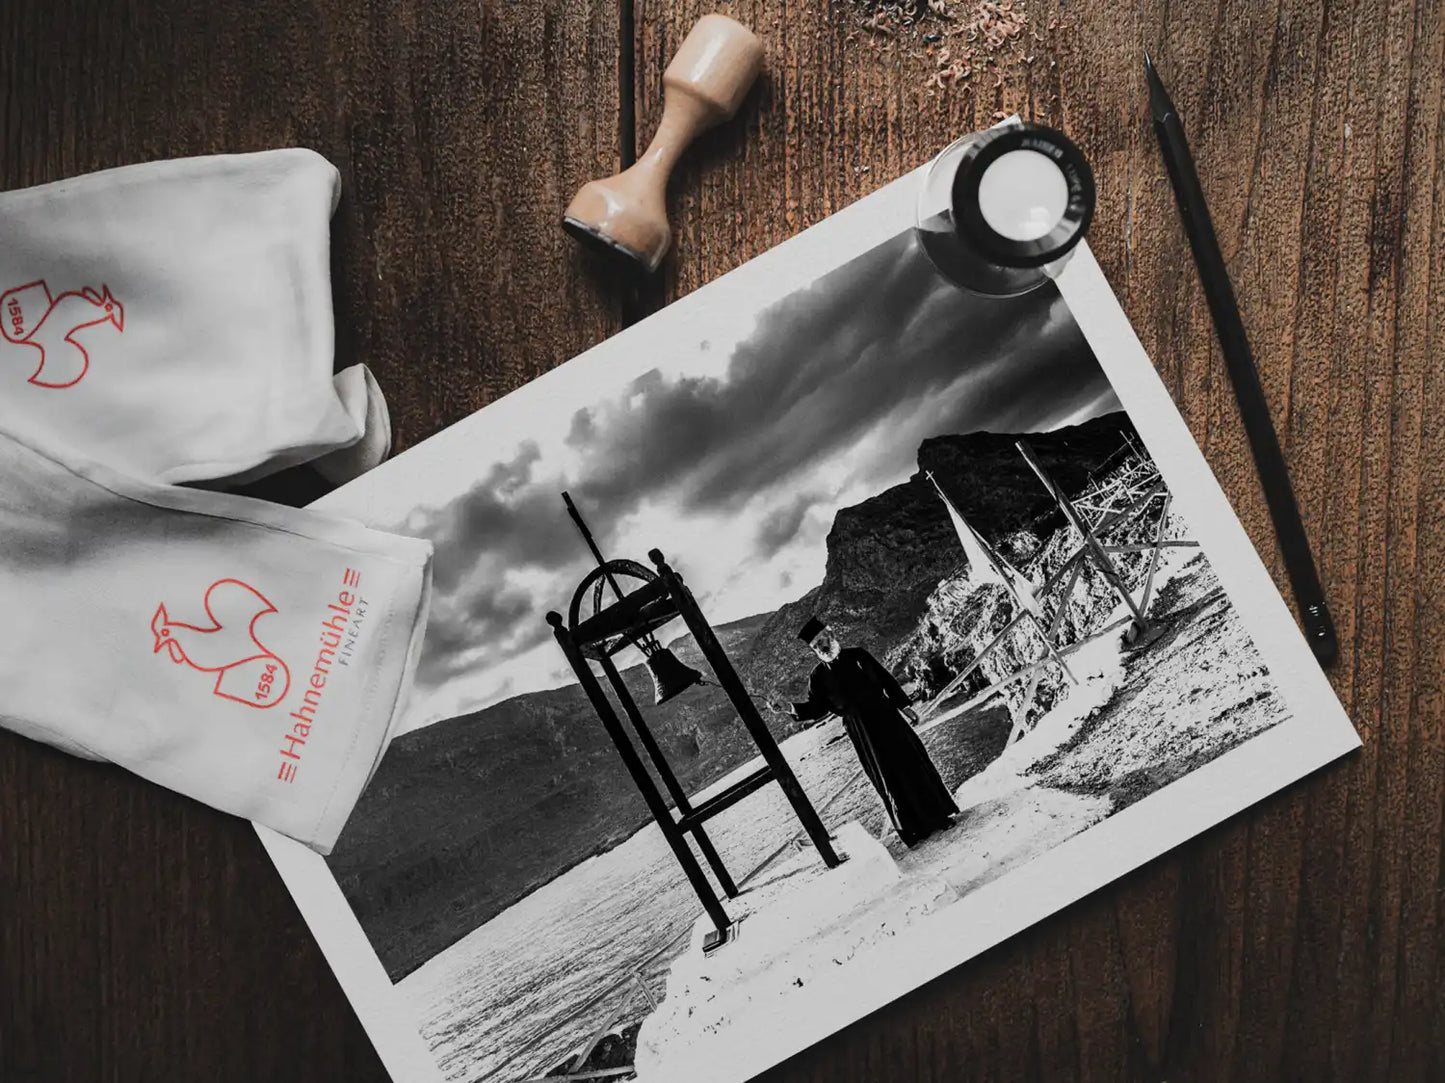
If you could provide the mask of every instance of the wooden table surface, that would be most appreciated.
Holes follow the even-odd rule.
[[[657,122],[661,68],[704,5],[693,0],[256,1],[215,6],[195,0],[8,0],[0,6],[0,185],[11,188],[162,157],[302,144],[339,166],[345,194],[333,228],[339,363],[366,361],[384,386],[404,448],[928,159],[943,144],[1008,109],[1067,129],[1090,155],[1101,185],[1092,246],[1281,588],[1285,583],[1231,393],[1144,113],[1141,48],[1156,56],[1185,117],[1342,638],[1333,684],[1366,740],[1360,752],[1028,931],[767,1075],[775,1083],[989,1079],[1445,1079],[1442,817],[1445,813],[1445,618],[1445,317],[1430,292],[1445,279],[1445,17],[1439,0],[1365,2],[1028,0],[1030,61],[978,72],[948,93],[923,85],[936,66],[916,28],[892,36],[860,29],[860,0],[743,0],[724,6],[764,38],[768,73],[736,121],[702,139],[673,178],[675,248],[653,285],[627,295],[583,261],[557,226],[562,206],[583,180],[615,171],[634,109],[639,142]],[[386,1073],[248,825],[124,774],[0,733],[0,1080],[381,1080]]]

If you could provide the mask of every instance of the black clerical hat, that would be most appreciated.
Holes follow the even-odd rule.
[[[827,626],[819,617],[813,616],[803,625],[798,634],[799,639],[806,643],[811,643]]]

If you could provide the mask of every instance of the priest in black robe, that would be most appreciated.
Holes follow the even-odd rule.
[[[865,649],[858,647],[843,648],[826,624],[814,616],[803,627],[798,635],[821,660],[810,674],[808,696],[804,701],[793,703],[787,713],[802,722],[839,714],[864,770],[881,799],[901,840],[910,847],[938,830],[949,827],[959,810],[911,723],[918,718],[894,676]]]

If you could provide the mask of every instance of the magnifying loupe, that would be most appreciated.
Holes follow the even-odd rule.
[[[925,177],[917,209],[917,232],[925,251],[942,274],[961,287],[984,296],[1016,296],[1038,287],[1061,269],[1070,251],[1083,239],[1092,217],[1096,196],[1092,173],[1080,149],[1062,133],[1044,127],[1015,122],[960,138],[936,158]]]

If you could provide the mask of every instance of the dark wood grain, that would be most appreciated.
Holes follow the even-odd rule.
[[[332,233],[339,363],[367,362],[387,392],[399,446],[412,444],[618,329],[618,302],[584,268],[556,226],[561,206],[577,184],[617,167],[617,6],[610,0],[564,4],[365,2],[211,4],[148,0],[123,3],[32,3],[0,4],[0,186],[15,187],[147,159],[298,144],[315,148],[339,166],[344,193]],[[387,1076],[250,827],[111,768],[89,765],[0,731],[0,1081],[382,1080]]]
[[[1009,109],[1068,128],[1094,161],[1102,201],[1090,241],[1180,407],[1281,587],[1285,582],[1231,392],[1141,105],[1140,49],[1154,53],[1183,112],[1341,635],[1343,656],[1331,679],[1366,740],[1365,750],[1096,894],[769,1074],[778,1083],[1063,1079],[1445,1079],[1445,949],[1441,889],[1445,778],[1445,319],[1434,295],[1445,280],[1445,15],[1438,0],[1184,4],[1029,3],[1031,58],[944,93],[923,85],[935,66],[917,33],[886,37],[861,29],[853,0],[742,0],[721,6],[754,27],[768,46],[768,73],[737,119],[700,139],[676,171],[670,199],[677,246],[641,299],[653,307],[688,292],[924,161],[954,137]],[[619,328],[625,308],[619,285],[587,266],[555,227],[558,211],[580,181],[617,167],[618,61],[633,56],[638,142],[657,124],[661,69],[705,3],[635,0],[635,36],[621,41],[619,0],[433,5],[409,1],[215,7],[162,0],[91,4],[14,0],[0,7],[0,180],[7,188],[142,159],[301,142],[338,163],[346,192],[333,235],[341,360],[371,363],[387,390],[401,445],[411,444]],[[127,776],[0,734],[0,1080],[383,1079],[385,1073],[248,827]]]

